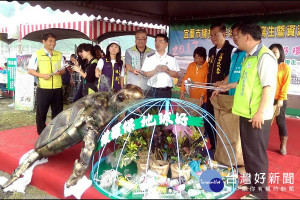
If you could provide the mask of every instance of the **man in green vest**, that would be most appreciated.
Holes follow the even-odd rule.
[[[237,43],[239,49],[246,51],[246,57],[242,66],[240,80],[237,82],[226,85],[221,85],[220,88],[228,89],[235,88],[234,102],[232,110],[233,113],[240,116],[240,131],[242,148],[246,171],[250,176],[250,183],[248,188],[252,188],[249,195],[242,197],[242,199],[252,199],[256,198],[265,199],[269,197],[266,189],[268,180],[268,165],[267,148],[270,134],[271,120],[273,116],[273,103],[276,89],[277,71],[277,64],[275,56],[267,47],[263,45],[261,40],[262,32],[260,27],[254,23],[244,23],[238,28]]]
[[[43,130],[46,126],[46,117],[50,104],[51,106],[52,119],[63,110],[63,101],[62,80],[61,75],[65,74],[65,69],[60,69],[64,64],[61,53],[53,49],[56,45],[56,36],[51,33],[46,33],[42,35],[42,40],[44,47],[33,54],[30,60],[28,68],[28,73],[38,78],[38,83],[36,93],[37,110],[36,115],[37,131],[40,136]]]

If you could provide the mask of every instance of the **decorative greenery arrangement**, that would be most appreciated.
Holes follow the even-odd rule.
[[[133,160],[135,163],[138,157],[138,152],[144,151],[148,149],[150,137],[151,137],[151,133],[149,129],[149,127],[146,128],[133,131],[129,138],[128,133],[121,136],[116,140],[117,148],[115,152],[114,151],[114,156],[119,155],[127,138],[128,136],[128,138],[127,142],[124,148],[122,158],[121,156],[120,167],[121,167],[129,165]]]
[[[173,155],[170,155],[171,159],[178,162],[176,136],[178,140],[178,144],[181,162],[187,165],[189,161],[193,159],[203,159],[201,152],[203,152],[207,139],[201,137],[201,135],[198,130],[197,131],[194,127],[188,128],[190,127],[185,127],[181,125],[174,125],[176,126],[170,125],[172,126],[166,127],[167,131],[168,129],[172,129],[172,136],[167,137],[167,140],[168,148],[172,148],[172,151]],[[170,152],[170,150],[166,149],[166,152]]]
[[[183,125],[170,125],[166,127],[165,125],[158,125],[154,127],[152,126],[141,129],[135,130],[130,134],[129,138],[127,133],[119,137],[116,142],[117,148],[115,154],[119,155],[119,154],[123,147],[126,141],[122,154],[120,163],[120,167],[127,166],[132,161],[136,162],[139,157],[139,152],[147,152],[151,146],[151,154],[155,160],[174,161],[178,161],[178,157],[177,144],[179,148],[179,156],[181,162],[187,165],[193,159],[203,159],[202,153],[204,149],[206,140],[202,137],[200,132],[193,126],[188,127]],[[151,109],[147,111],[151,115],[158,115],[158,109]],[[153,138],[152,138],[153,128],[155,128]],[[144,153],[142,157],[146,157]],[[150,146],[151,140],[152,139],[152,143]],[[140,112],[142,113],[142,109]]]
[[[163,160],[169,160],[178,161],[177,150],[177,145],[176,138],[177,136],[180,158],[182,163],[187,164],[193,159],[195,160],[204,159],[202,154],[204,150],[205,144],[208,140],[206,138],[202,139],[201,135],[197,129],[193,127],[187,127],[180,125],[169,125],[168,127],[162,126],[157,126],[153,136],[152,147],[151,151],[155,154],[156,159]],[[126,166],[132,162],[133,160],[135,163],[138,157],[138,152],[147,151],[149,148],[151,139],[152,131],[152,127],[148,127],[146,128],[133,131],[128,139],[123,151],[123,154],[121,158],[120,167]],[[115,152],[114,151],[114,156],[119,155],[127,138],[128,134],[124,134],[116,140],[117,148]]]

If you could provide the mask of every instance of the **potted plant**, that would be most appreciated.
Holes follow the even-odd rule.
[[[128,138],[128,139],[127,138],[128,134],[125,134],[118,138],[116,142],[117,146],[117,148],[115,152],[114,153],[115,155],[119,155],[120,151],[121,151],[126,140],[127,140],[127,141],[124,147],[121,157],[120,164],[120,168],[124,168],[122,167],[125,166],[129,165],[132,161],[136,162],[138,158],[138,152],[142,152],[147,149],[147,140],[144,138],[142,132],[141,134],[141,130],[134,130]]]
[[[198,130],[193,127],[190,128],[186,126],[180,125],[171,125],[165,128],[168,130],[172,130],[173,136],[167,138],[169,148],[173,148],[172,149],[173,156],[172,154],[171,159],[174,161],[171,165],[171,172],[172,178],[177,178],[181,176],[184,176],[187,182],[190,178],[191,169],[188,163],[192,160],[197,159],[203,159],[201,152],[203,152],[206,140],[202,137]],[[180,160],[178,161],[178,151]],[[177,151],[177,144],[179,148]],[[180,169],[179,167],[179,163],[180,161]],[[176,140],[177,137],[177,142]],[[178,140],[178,145],[177,143]]]
[[[169,159],[167,152],[166,154],[166,149],[168,149],[166,145],[167,145],[167,138],[169,133],[162,128],[165,126],[157,126],[155,132],[153,136],[152,151],[154,156],[153,159],[150,164],[150,169],[161,175],[166,176],[167,176],[169,169],[169,165],[170,157]]]

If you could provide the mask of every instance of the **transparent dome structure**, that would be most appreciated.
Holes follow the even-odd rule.
[[[149,198],[176,199],[180,198],[189,199],[222,199],[231,196],[236,190],[238,183],[238,173],[236,164],[236,159],[232,148],[226,148],[226,152],[231,165],[224,165],[215,161],[205,136],[204,121],[215,118],[199,106],[190,102],[178,99],[168,98],[158,98],[156,99],[147,99],[139,102],[125,109],[111,120],[102,132],[98,141],[96,151],[93,158],[92,168],[90,176],[94,187],[100,192],[109,198],[126,199],[145,199]],[[217,129],[214,128],[216,135],[220,136],[221,142],[224,144],[223,138],[229,141],[226,135],[217,122],[215,122]],[[233,153],[233,158],[229,155]]]

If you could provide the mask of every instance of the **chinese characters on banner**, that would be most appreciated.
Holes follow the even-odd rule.
[[[291,73],[292,75],[291,82],[288,94],[296,95],[300,95],[300,21],[296,21],[293,19],[299,19],[300,15],[299,13],[299,17],[294,16],[292,20],[286,16],[272,16],[264,17],[263,22],[261,18],[257,18],[257,22],[262,30],[262,41],[264,45],[268,47],[274,43],[279,43],[284,47],[285,57],[285,61],[291,68]],[[178,61],[180,68],[186,69],[189,63],[193,61],[193,52],[195,48],[201,46],[206,48],[208,54],[209,49],[213,47],[210,37],[210,30],[211,22],[207,20],[202,20],[200,21],[188,21],[181,24],[170,24],[170,36],[169,53],[175,56]],[[236,46],[232,39],[232,33],[231,26],[236,22],[244,19],[240,18],[225,18],[218,21],[224,23],[227,29],[226,32],[226,38],[232,45]]]
[[[291,37],[299,37],[300,35],[300,25],[291,24],[289,25],[281,25],[273,26],[271,25],[267,26],[263,25],[261,26],[262,32],[262,37],[265,38],[273,38],[278,37],[276,38]],[[210,37],[210,29],[209,25],[208,27],[199,29],[200,28],[194,29],[196,28],[184,29],[183,32],[183,39],[209,39]],[[230,27],[227,27],[226,37],[231,38],[232,38],[232,31]]]
[[[16,58],[8,58],[7,61],[7,89],[11,91],[15,91],[15,87],[16,71],[17,62]]]
[[[121,124],[120,122],[117,124],[113,126],[111,130],[107,129],[104,133],[101,138],[100,148],[99,149],[114,139],[116,139],[122,135],[127,133],[131,133],[134,129],[135,130],[151,126],[162,125],[163,125],[167,126],[171,124],[176,125],[181,125],[185,126],[190,125],[201,127],[202,127],[204,122],[202,117],[197,117],[187,116],[186,113],[179,113],[173,114],[170,112],[166,112],[164,113],[160,113],[157,115],[151,115],[149,114],[140,118],[136,119],[131,118],[127,120]]]
[[[15,108],[21,110],[33,110],[34,108],[34,76],[28,74],[27,69],[28,64],[31,57],[31,55],[18,55],[17,58],[17,68],[16,72],[15,91]]]

